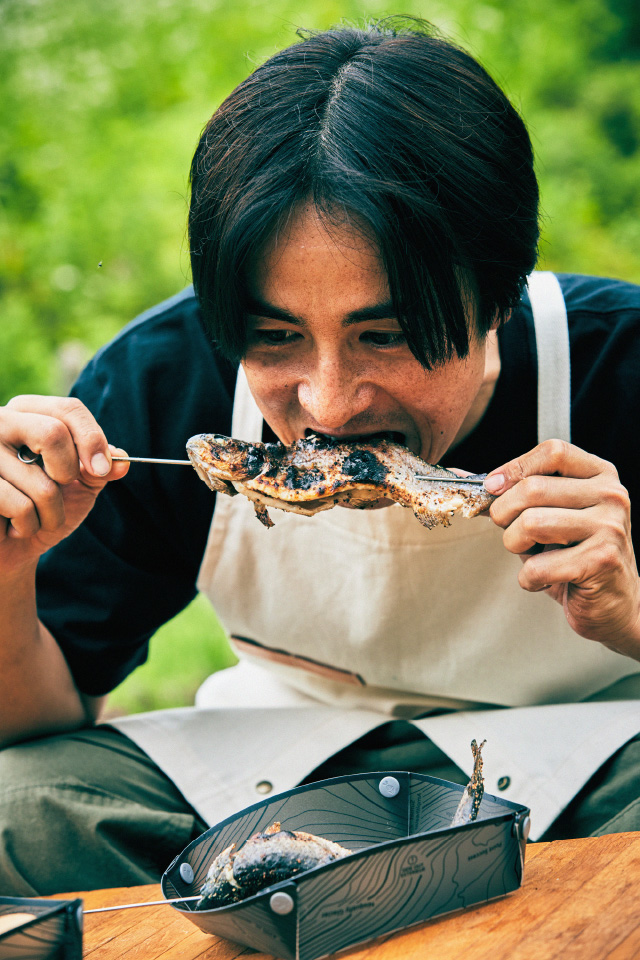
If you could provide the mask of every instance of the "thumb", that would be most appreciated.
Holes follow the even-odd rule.
[[[109,470],[102,476],[97,476],[93,473],[88,472],[82,465],[80,473],[80,479],[83,484],[94,491],[99,491],[109,482],[120,479],[126,475],[129,469],[130,464],[126,461],[114,461],[111,457],[118,456],[127,456],[126,451],[112,444],[108,444],[109,457],[108,460]]]

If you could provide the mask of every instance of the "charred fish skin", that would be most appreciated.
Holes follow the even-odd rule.
[[[457,809],[451,822],[451,826],[457,826],[475,821],[477,817],[484,792],[484,779],[482,774],[483,762],[481,752],[487,741],[483,741],[479,746],[475,738],[471,742],[471,748],[474,759],[474,766],[471,779],[465,788]]]
[[[365,508],[383,499],[389,499],[413,510],[416,517],[427,529],[439,524],[448,526],[450,516],[459,511],[463,517],[474,517],[488,508],[495,498],[481,487],[460,482],[459,476],[445,468],[428,464],[399,444],[383,439],[342,443],[328,438],[313,436],[286,446],[280,443],[248,443],[215,434],[191,437],[187,444],[187,452],[198,473],[212,489],[229,494],[241,493],[260,506],[255,512],[263,524],[272,526],[266,508],[273,507],[309,516],[347,501],[350,505]],[[427,482],[416,480],[416,476],[427,473],[442,479]],[[467,479],[483,479],[485,473]]]
[[[210,909],[237,902],[250,896],[269,886],[306,871],[349,855],[351,851],[334,842],[300,831],[282,830],[279,822],[275,822],[269,828],[251,837],[235,852],[235,845],[231,845],[216,857],[208,871],[207,879],[200,892],[201,898],[196,905],[197,910]]]
[[[236,902],[243,897],[242,890],[233,875],[233,852],[236,844],[232,844],[218,855],[209,869],[206,881],[201,890],[201,900],[196,904],[196,909],[204,909],[208,907],[202,905],[205,901],[207,905],[216,906],[223,904]]]

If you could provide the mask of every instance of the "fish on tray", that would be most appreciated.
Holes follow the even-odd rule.
[[[301,831],[282,830],[280,823],[276,821],[264,831],[254,835],[237,850],[233,844],[220,853],[212,863],[201,891],[201,898],[196,905],[197,910],[209,909],[237,902],[256,893],[260,890],[300,873],[345,857],[352,851],[332,841]]]
[[[383,499],[390,499],[412,510],[419,521],[428,529],[440,524],[448,526],[450,517],[457,512],[468,518],[474,517],[487,509],[495,498],[480,485],[473,485],[468,481],[484,479],[485,473],[462,479],[450,470],[428,464],[400,444],[378,437],[343,443],[324,436],[313,435],[289,445],[279,443],[248,443],[218,434],[200,434],[187,441],[187,453],[198,474],[212,490],[232,496],[241,493],[252,501],[258,518],[266,527],[274,526],[266,509],[271,507],[310,516],[344,502],[355,507],[366,508]],[[416,478],[426,474],[438,478],[425,481]]]

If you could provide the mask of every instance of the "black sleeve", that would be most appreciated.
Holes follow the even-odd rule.
[[[632,509],[632,532],[635,542],[636,556],[640,556],[640,473],[638,469],[638,425],[640,418],[640,286],[611,279],[559,274],[559,279],[567,302],[571,353],[572,443],[613,463],[623,484],[629,491]]]
[[[94,695],[107,693],[147,657],[148,641],[156,629],[187,605],[196,593],[195,585],[211,522],[215,497],[189,466],[132,464],[125,479],[108,484],[80,529],[42,556],[36,577],[39,616],[59,642],[80,691]],[[94,414],[111,442],[126,449],[130,455],[186,459],[185,441],[200,432],[230,433],[235,371],[217,356],[202,328],[193,296],[188,290],[133,322],[90,362],[72,391]]]

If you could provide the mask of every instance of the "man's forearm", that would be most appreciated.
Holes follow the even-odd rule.
[[[90,722],[97,712],[93,698],[84,698],[77,690],[62,651],[52,635],[38,620],[35,596],[35,567],[14,578],[4,578],[0,586],[0,747],[34,736],[76,728]]]

